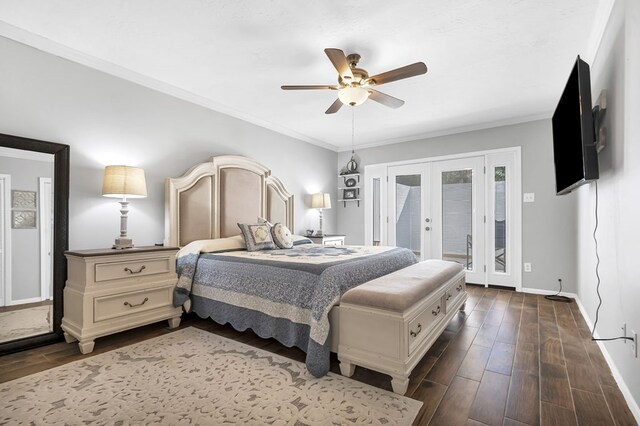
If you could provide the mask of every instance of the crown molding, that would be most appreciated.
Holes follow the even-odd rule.
[[[263,120],[202,96],[180,88],[173,85],[142,74],[77,50],[34,33],[12,25],[0,19],[0,36],[48,53],[145,87],[200,106],[250,123],[316,146],[336,152],[339,150],[337,146],[320,140],[314,139],[285,127]]]
[[[364,144],[355,145],[354,150],[372,148],[400,143],[416,141],[457,134],[502,127],[552,118],[552,111],[546,113],[536,114],[500,120],[486,122],[464,126],[450,128],[402,137],[386,139],[381,141]],[[338,152],[347,152],[351,151],[351,147],[341,147]]]
[[[54,162],[54,155],[51,154],[32,151],[22,150],[4,147],[0,147],[0,157],[7,157],[19,159],[31,160],[51,163],[52,165]]]

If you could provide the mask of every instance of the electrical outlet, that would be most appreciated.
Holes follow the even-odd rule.
[[[635,358],[638,358],[638,336],[636,332],[632,330],[631,331],[631,337],[635,340],[631,341],[631,343],[632,353]]]
[[[528,262],[525,262],[524,265],[524,272],[531,272],[532,270],[532,264]]]
[[[622,332],[622,336],[626,338],[627,336],[627,327],[626,323],[623,323],[621,328]],[[623,340],[624,344],[627,344],[628,339],[625,339]]]
[[[523,202],[528,203],[536,202],[535,201],[535,194],[533,193],[524,193],[523,196]]]

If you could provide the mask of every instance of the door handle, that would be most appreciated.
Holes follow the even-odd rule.
[[[426,228],[425,226],[425,231],[430,231],[431,228],[428,226]]]

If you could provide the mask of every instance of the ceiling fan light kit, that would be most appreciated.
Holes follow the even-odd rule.
[[[343,88],[339,89],[338,93],[338,97],[342,103],[346,105],[355,106],[360,105],[365,102],[370,95],[370,91],[363,87],[352,86],[348,86]]]
[[[388,107],[397,108],[403,105],[404,101],[373,89],[373,86],[377,86],[427,73],[427,67],[423,62],[419,62],[369,77],[368,71],[357,67],[361,55],[354,54],[346,56],[342,50],[333,48],[328,48],[324,51],[338,72],[338,86],[327,85],[281,86],[282,90],[338,90],[338,99],[325,111],[326,115],[335,113],[344,105],[356,106],[364,103],[367,99],[371,99]]]

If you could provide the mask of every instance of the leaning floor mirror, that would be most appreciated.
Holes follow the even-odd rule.
[[[63,290],[66,278],[66,265],[64,253],[68,246],[69,146],[61,144],[8,135],[0,133],[0,354],[13,352],[59,340],[62,336],[61,323],[63,308]]]

